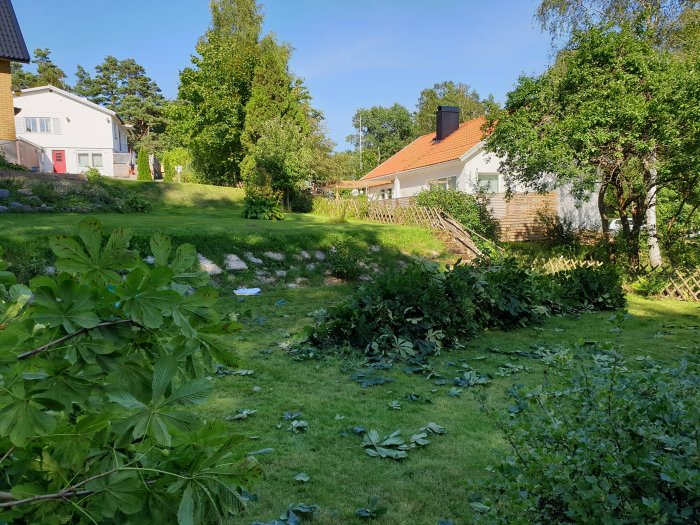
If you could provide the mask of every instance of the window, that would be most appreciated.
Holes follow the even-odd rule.
[[[387,189],[384,189],[380,191],[379,195],[380,199],[384,200],[391,199],[393,190],[391,188]]]
[[[498,174],[478,174],[478,186],[480,190],[489,193],[499,193],[499,178]]]
[[[428,181],[428,185],[430,190],[441,189],[457,190],[457,176],[448,177],[439,179],[435,179]]]
[[[103,166],[103,153],[96,153],[80,152],[77,154],[78,162],[78,168],[91,168],[89,167],[102,168]]]
[[[25,117],[25,132],[30,133],[51,133],[51,118],[46,117]]]

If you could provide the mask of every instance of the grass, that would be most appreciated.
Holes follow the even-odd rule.
[[[492,417],[482,412],[472,389],[465,389],[458,398],[447,395],[462,364],[469,364],[482,373],[493,373],[508,362],[529,368],[508,377],[496,377],[486,388],[493,406],[502,409],[506,401],[505,389],[516,383],[534,386],[554,376],[540,360],[516,354],[540,346],[573,348],[580,345],[577,355],[584,357],[596,344],[613,343],[625,356],[647,356],[670,363],[700,349],[700,305],[629,297],[629,317],[618,331],[608,320],[610,313],[590,313],[575,317],[554,317],[536,327],[505,332],[487,332],[456,350],[431,359],[432,368],[449,382],[438,385],[433,378],[404,372],[401,366],[373,372],[394,380],[381,386],[363,388],[351,378],[352,373],[368,370],[360,357],[309,359],[294,358],[286,350],[312,322],[310,312],[341,302],[355,287],[351,284],[321,286],[321,280],[309,281],[312,286],[291,290],[279,282],[265,287],[262,296],[242,298],[232,295],[230,283],[252,279],[252,271],[233,278],[217,277],[223,305],[236,311],[246,328],[228,337],[227,343],[239,359],[239,368],[255,371],[252,375],[214,376],[215,393],[200,412],[207,419],[223,419],[245,408],[257,411],[246,419],[228,422],[244,453],[272,447],[275,451],[257,457],[266,475],[250,490],[258,496],[238,522],[270,521],[278,517],[291,502],[321,505],[314,522],[327,525],[361,523],[353,513],[375,494],[389,509],[386,515],[373,521],[378,524],[435,524],[440,519],[452,519],[455,524],[469,523],[468,485],[484,479],[487,467],[509,453]],[[200,252],[222,265],[224,253],[282,251],[288,258],[284,263],[265,262],[270,270],[288,267],[291,254],[327,247],[329,237],[345,232],[369,244],[380,244],[384,264],[390,264],[403,253],[445,255],[443,246],[425,230],[360,222],[334,224],[319,216],[291,214],[282,222],[250,221],[240,218],[242,194],[241,190],[192,185],[131,183],[154,202],[154,210],[145,214],[102,214],[97,217],[107,228],[126,226],[134,229],[136,246],[144,247],[150,233],[160,230],[174,237],[175,242],[193,242]],[[15,269],[26,276],[42,272],[52,260],[45,242],[51,234],[73,233],[81,216],[73,214],[17,214],[0,216],[0,241]],[[430,421],[446,427],[447,435],[433,437],[429,446],[409,451],[409,457],[402,461],[367,457],[361,446],[361,437],[347,430],[356,425],[388,434],[399,428],[407,439]],[[306,433],[291,433],[281,415],[298,410],[310,425]],[[306,484],[293,479],[298,472],[306,472],[311,478]],[[389,403],[398,400],[401,410],[391,409]],[[411,394],[421,397],[417,402],[405,398]]]
[[[231,429],[243,437],[242,448],[248,452],[270,447],[275,451],[258,457],[267,475],[254,489],[260,500],[251,503],[244,522],[267,521],[276,517],[291,503],[320,504],[317,522],[327,524],[362,523],[353,513],[375,494],[390,508],[386,516],[373,521],[380,524],[410,523],[431,524],[447,517],[460,524],[470,512],[467,485],[485,478],[487,465],[496,463],[508,451],[492,418],[481,411],[472,390],[465,389],[459,398],[447,395],[461,363],[467,363],[482,373],[493,373],[507,363],[525,365],[530,369],[507,377],[497,377],[486,387],[492,406],[504,407],[506,389],[516,383],[532,386],[545,381],[545,366],[537,359],[508,355],[502,352],[528,352],[535,346],[558,346],[570,348],[582,343],[612,343],[629,357],[646,356],[668,362],[678,361],[688,350],[700,351],[700,306],[681,302],[660,302],[630,296],[629,316],[620,332],[608,320],[611,313],[590,313],[575,317],[552,317],[541,326],[505,332],[490,332],[466,343],[466,347],[432,359],[433,369],[449,380],[448,385],[436,385],[433,379],[403,372],[400,365],[378,373],[395,380],[382,386],[363,388],[349,377],[356,371],[367,371],[360,359],[293,360],[282,348],[311,321],[310,311],[341,301],[352,289],[346,286],[293,290],[275,289],[261,297],[233,299],[246,324],[245,330],[231,338],[231,347],[240,357],[240,368],[256,371],[251,376],[229,376],[216,378],[216,394],[204,410],[209,417],[224,418],[246,408],[258,411],[244,420],[230,422]],[[407,439],[430,421],[446,427],[447,435],[433,437],[428,447],[409,451],[409,457],[401,462],[368,457],[361,447],[361,436],[341,433],[356,425],[376,429],[384,436],[400,428]],[[309,424],[308,432],[294,435],[280,416],[289,411],[299,411]],[[306,472],[312,478],[305,485],[292,479],[298,472]],[[409,394],[417,394],[431,403],[404,399]],[[398,400],[402,409],[394,410],[388,406],[391,401]],[[583,346],[580,352],[589,353],[592,346]]]
[[[199,252],[221,265],[227,252],[241,255],[245,250],[260,253],[268,250],[279,251],[290,254],[305,250],[326,249],[333,235],[347,232],[367,245],[383,246],[384,257],[389,260],[401,254],[446,256],[444,245],[429,232],[419,228],[377,224],[359,221],[332,223],[328,218],[315,215],[290,213],[284,221],[257,221],[242,219],[243,190],[193,184],[159,183],[131,181],[115,181],[111,184],[122,184],[129,188],[135,188],[153,203],[153,210],[147,213],[103,213],[95,215],[106,228],[125,227],[135,231],[133,245],[145,253],[149,236],[158,231],[170,235],[175,243],[193,243]],[[11,268],[22,280],[42,272],[52,258],[47,242],[49,236],[75,232],[76,225],[83,215],[72,213],[43,213],[21,214],[0,214],[0,244],[6,251],[5,259],[12,264]]]

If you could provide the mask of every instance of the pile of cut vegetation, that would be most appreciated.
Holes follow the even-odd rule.
[[[362,287],[345,302],[320,316],[307,341],[315,347],[328,350],[348,346],[364,352],[368,357],[398,360],[420,360],[425,356],[437,354],[482,330],[512,328],[526,326],[551,314],[585,310],[617,309],[626,305],[620,275],[614,267],[583,268],[546,275],[526,267],[516,259],[507,258],[495,264],[481,262],[474,265],[458,264],[441,271],[436,263],[422,259],[415,259],[403,270],[378,280],[371,286]]]

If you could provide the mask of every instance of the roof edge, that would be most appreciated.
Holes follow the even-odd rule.
[[[120,116],[114,111],[92,102],[86,98],[71,93],[65,90],[49,84],[48,85],[29,88],[20,91],[23,97],[26,94],[30,95],[44,91],[54,92],[67,98],[73,100],[93,109],[100,111],[111,116],[115,117],[123,124],[125,123]]]
[[[28,64],[32,61],[18,21],[11,0],[7,0],[6,5],[10,15],[10,21],[13,27],[17,44],[18,44],[24,54],[24,57],[4,57],[2,58],[11,62],[16,62]]]

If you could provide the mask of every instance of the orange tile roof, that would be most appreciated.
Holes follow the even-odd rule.
[[[424,167],[456,160],[483,140],[484,134],[481,128],[486,121],[484,117],[478,117],[460,124],[458,129],[439,142],[435,142],[435,132],[424,135],[418,138],[364,176],[361,180],[366,180]]]

